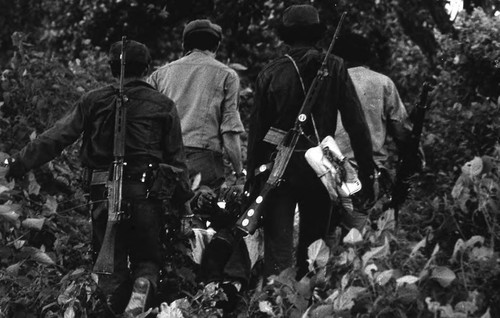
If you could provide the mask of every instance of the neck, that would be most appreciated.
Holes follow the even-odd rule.
[[[199,52],[210,56],[215,58],[215,54],[217,54],[213,51],[207,50],[194,49],[189,51],[188,51],[186,55],[188,55],[194,52]]]

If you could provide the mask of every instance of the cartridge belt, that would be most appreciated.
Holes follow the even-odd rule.
[[[153,175],[153,170],[149,169],[142,172],[134,173],[130,173],[124,172],[123,176],[123,180],[126,181],[138,182],[145,183],[150,181]],[[105,170],[93,170],[91,174],[90,183],[91,186],[98,185],[106,185],[109,180],[110,182],[110,175],[109,171]]]

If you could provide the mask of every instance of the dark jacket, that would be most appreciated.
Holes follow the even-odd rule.
[[[253,109],[250,120],[248,146],[248,157],[247,166],[250,179],[254,174],[255,169],[261,165],[270,161],[272,153],[276,147],[262,140],[271,126],[287,131],[293,127],[305,96],[297,73],[291,61],[287,57],[283,56],[266,65],[259,74],[256,83]],[[355,157],[359,165],[360,177],[362,182],[374,173],[375,166],[373,159],[370,135],[363,111],[351,80],[344,65],[343,60],[331,54],[327,62],[329,74],[322,87],[312,111],[320,139],[329,135],[334,136],[336,129],[337,115],[340,110],[343,125],[350,137]],[[292,49],[288,53],[296,62],[304,82],[307,91],[317,73],[323,59],[324,55],[316,49],[311,47]],[[303,136],[296,147],[305,148],[316,146],[317,142],[310,119],[303,130],[316,144],[307,143]]]
[[[108,86],[86,93],[76,104],[72,111],[59,121],[51,128],[40,135],[21,150],[16,156],[28,170],[41,165],[49,161],[59,154],[65,147],[73,143],[82,135],[82,145],[80,151],[80,156],[83,166],[93,169],[108,169],[113,160],[114,113],[115,101],[118,95],[116,87]],[[174,103],[169,98],[153,89],[150,85],[142,81],[133,81],[126,84],[124,88],[124,95],[128,98],[125,103],[127,122],[126,128],[125,159],[127,163],[127,170],[132,173],[141,171],[149,163],[167,163],[175,167],[186,170],[184,149],[180,127],[180,121]]]

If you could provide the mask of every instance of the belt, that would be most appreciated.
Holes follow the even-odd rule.
[[[110,182],[111,178],[109,171],[105,170],[93,170],[91,174],[90,181],[90,186],[99,185],[106,185],[109,180]],[[147,170],[147,171],[136,173],[131,174],[124,172],[123,176],[123,180],[128,181],[132,181],[144,183],[150,181],[153,174],[153,170]]]

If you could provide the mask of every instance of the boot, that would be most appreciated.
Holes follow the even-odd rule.
[[[140,314],[145,312],[146,308],[146,304],[150,295],[151,284],[149,280],[142,277],[140,277],[135,280],[130,299],[125,309],[124,316],[126,318],[132,318],[137,316]]]

